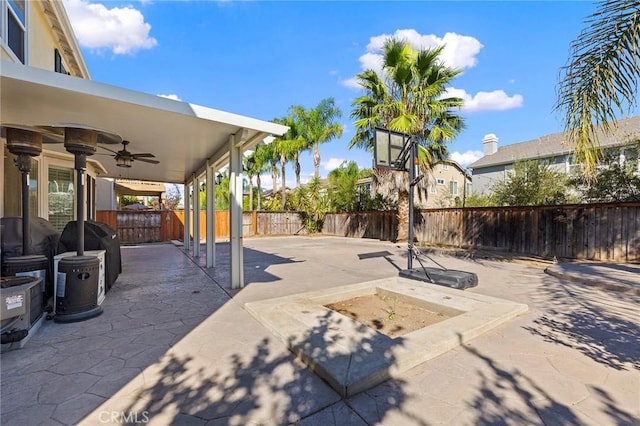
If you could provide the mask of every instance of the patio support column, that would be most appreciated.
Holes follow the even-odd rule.
[[[194,246],[193,251],[193,257],[200,257],[200,180],[198,176],[194,176],[193,181],[193,231],[193,242]]]
[[[215,215],[216,217],[215,208],[215,169],[207,160],[206,171],[206,252],[206,267],[209,268],[215,267]]]
[[[242,219],[243,207],[242,203],[243,199],[243,167],[242,156],[243,144],[246,139],[246,130],[242,129],[230,138],[229,148],[230,152],[230,243],[230,285],[232,289],[242,288],[244,286],[243,265],[243,252]]]
[[[184,231],[183,244],[184,250],[189,251],[190,247],[190,195],[189,183],[185,181],[184,188]]]

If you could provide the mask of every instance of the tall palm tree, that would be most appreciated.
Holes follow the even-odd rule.
[[[392,39],[386,41],[383,48],[383,76],[370,69],[356,75],[364,94],[352,102],[351,117],[355,119],[356,133],[349,144],[349,148],[358,147],[373,152],[374,142],[374,128],[378,126],[413,135],[419,143],[418,159],[422,167],[427,167],[437,161],[446,157],[448,151],[446,146],[464,127],[464,120],[456,113],[463,104],[463,99],[446,96],[447,86],[461,71],[444,66],[439,58],[443,48],[417,50],[413,49],[406,40]],[[386,198],[397,191],[398,211],[398,240],[406,240],[408,236],[409,196],[409,185],[407,173],[395,172],[374,169],[374,186],[377,192]]]
[[[254,189],[253,178],[257,175],[259,180],[260,169],[260,165],[257,164],[256,158],[255,151],[250,157],[245,157],[243,160],[243,164],[248,178],[249,184],[249,210],[254,210]],[[254,159],[252,163],[248,160],[250,158]],[[251,167],[248,166],[251,165]]]
[[[280,162],[281,178],[281,204],[283,211],[286,204],[286,163],[295,157],[307,145],[300,133],[300,124],[293,115],[289,115],[281,119],[274,120],[274,122],[288,126],[289,130],[283,135],[275,139],[272,143],[274,146],[274,150]]]
[[[593,176],[597,163],[602,157],[598,135],[598,128],[605,134],[613,132],[618,113],[624,115],[632,111],[637,103],[638,81],[640,74],[640,0],[606,0],[599,3],[597,10],[586,20],[587,27],[571,45],[572,53],[569,62],[562,70],[555,109],[562,111],[567,142],[574,147],[574,157],[583,164],[586,177]]]
[[[254,154],[254,158],[259,171],[256,176],[258,191],[258,196],[257,205],[258,210],[262,210],[262,201],[261,197],[262,193],[261,180],[261,174],[264,172],[270,171],[273,184],[273,192],[277,192],[278,161],[273,142],[272,143],[258,146]]]
[[[314,166],[314,177],[319,178],[319,170],[321,159],[319,151],[319,144],[327,142],[334,138],[338,138],[342,136],[343,128],[338,120],[342,115],[341,110],[335,106],[335,102],[333,98],[327,98],[322,100],[314,107],[308,110],[301,106],[293,106],[291,109],[299,126],[299,130],[301,135],[313,152]]]

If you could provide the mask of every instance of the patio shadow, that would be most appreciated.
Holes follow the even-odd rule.
[[[548,295],[552,305],[545,309],[545,313],[534,321],[535,326],[524,327],[531,333],[542,337],[546,341],[570,347],[597,362],[618,370],[640,369],[640,329],[638,325],[640,297],[626,294],[585,288],[569,283],[548,280],[542,290]],[[635,309],[630,310],[627,303],[624,307],[616,305],[616,300],[635,301]]]
[[[584,424],[584,417],[578,417],[578,412],[571,406],[558,402],[529,376],[517,368],[509,369],[476,349],[467,345],[461,345],[464,350],[481,360],[489,368],[485,371],[476,371],[480,378],[477,395],[468,405],[472,410],[469,417],[473,425],[522,424],[538,424],[571,425]],[[597,386],[590,384],[589,389],[604,406],[603,412],[612,420],[606,424],[627,425],[633,425],[638,420],[632,414],[616,407],[615,402],[606,392]]]
[[[367,425],[366,421],[348,406],[348,400],[343,400],[307,368],[302,367],[292,354],[276,350],[280,342],[264,337],[250,354],[235,352],[222,361],[170,351],[153,369],[157,380],[152,384],[136,392],[136,398],[126,406],[120,405],[102,407],[84,420],[88,422],[102,410],[116,411],[126,413],[131,417],[147,417],[152,421],[168,424],[184,424],[188,422],[211,422],[218,425],[272,424],[289,424],[308,421],[311,425],[322,419],[334,418],[334,424],[350,424]],[[403,379],[393,379],[394,391],[386,396],[386,403],[379,401],[376,409],[378,420],[384,419],[386,411],[401,409],[407,397],[403,391]],[[341,338],[332,332],[336,319],[328,316],[320,320],[320,325],[309,330],[300,338],[304,341],[315,342],[319,340]],[[365,355],[373,343],[365,338],[354,349],[353,355],[322,353],[323,357],[332,358],[337,363],[343,362],[339,357]],[[416,425],[427,425],[422,420],[415,418]],[[340,419],[335,418],[335,412],[340,412]],[[402,345],[402,339],[397,339],[398,345]]]

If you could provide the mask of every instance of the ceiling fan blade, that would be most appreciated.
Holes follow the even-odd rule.
[[[131,155],[135,158],[144,157],[154,158],[155,156],[154,154],[148,153],[136,153]]]
[[[161,163],[157,160],[154,160],[145,158],[135,158],[136,161],[140,161],[152,164],[158,164]]]
[[[100,145],[98,147],[108,151],[117,155],[118,155],[118,152],[114,150],[104,147],[106,146]]]

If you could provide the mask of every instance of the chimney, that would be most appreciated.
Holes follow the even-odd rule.
[[[498,138],[495,134],[491,133],[484,136],[483,141],[482,139],[483,145],[483,151],[484,155],[491,155],[497,152],[498,148]]]

